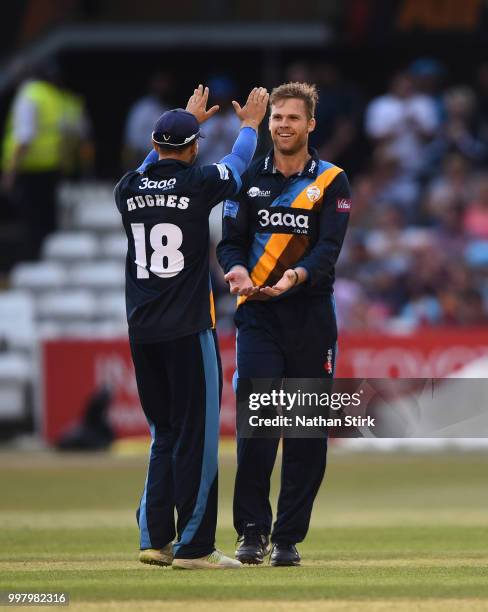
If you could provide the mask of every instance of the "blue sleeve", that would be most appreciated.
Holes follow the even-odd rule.
[[[253,128],[247,127],[243,127],[240,131],[232,149],[232,152],[221,159],[219,163],[227,164],[233,171],[234,175],[242,175],[250,164],[256,149],[257,143],[257,133]]]
[[[148,165],[149,165],[158,161],[159,157],[158,153],[153,149],[152,149],[140,166],[137,168],[137,172],[141,173],[145,171]]]

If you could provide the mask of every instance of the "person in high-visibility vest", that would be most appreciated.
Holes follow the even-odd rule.
[[[24,237],[21,254],[21,259],[36,259],[45,236],[56,229],[56,189],[62,165],[63,153],[63,124],[64,104],[62,91],[57,84],[57,72],[51,67],[42,71],[38,78],[25,81],[20,85],[7,118],[6,127],[2,145],[2,187],[12,200],[16,208],[24,230]]]
[[[62,151],[62,172],[69,180],[93,175],[95,149],[92,137],[92,126],[86,111],[84,98],[65,88],[62,92],[63,98],[63,109],[62,130],[63,134]]]

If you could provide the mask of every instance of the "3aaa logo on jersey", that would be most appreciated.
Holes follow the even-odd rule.
[[[290,211],[288,212],[279,211],[273,212],[273,209],[260,209],[258,212],[259,223],[262,228],[287,228],[293,233],[307,234],[309,229],[309,217],[304,214],[296,214]]]
[[[147,189],[170,189],[176,186],[176,178],[165,179],[158,181],[150,180],[146,177],[141,179],[141,184],[139,187],[140,190]]]

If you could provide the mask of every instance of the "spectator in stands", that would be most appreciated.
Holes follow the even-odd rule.
[[[217,104],[220,108],[219,112],[209,119],[205,124],[203,132],[205,137],[199,141],[199,155],[198,160],[200,165],[207,165],[218,159],[222,158],[231,148],[239,132],[240,122],[232,106],[232,100],[237,96],[237,89],[236,84],[232,80],[225,76],[215,76],[210,79],[208,83],[212,99],[212,104]]]
[[[484,174],[479,178],[475,198],[469,204],[466,210],[464,221],[464,227],[468,236],[479,239],[488,240],[488,174]]]
[[[404,280],[407,293],[407,299],[404,306],[400,312],[401,317],[413,327],[417,326],[436,325],[442,321],[442,309],[437,295],[439,287],[443,287],[448,280],[444,262],[444,255],[432,244],[416,251],[412,256],[411,263]]]
[[[376,216],[385,204],[392,204],[401,208],[410,221],[415,220],[418,213],[417,206],[420,194],[418,182],[414,180],[412,176],[402,171],[401,162],[396,153],[386,145],[377,147],[373,154],[368,173],[359,176],[357,180],[360,201],[358,205],[359,210],[363,210],[365,215]],[[361,198],[365,200],[363,204]]]
[[[445,118],[445,107],[442,90],[446,74],[446,69],[444,65],[436,59],[428,57],[422,57],[412,62],[408,68],[408,72],[413,79],[415,89],[419,93],[428,97],[434,102],[437,112],[437,116],[439,124],[443,122]]]
[[[334,294],[337,307],[337,323],[339,330],[343,330],[349,333],[357,331],[361,331],[368,328],[368,317],[369,303],[362,286],[357,281],[343,278],[336,281],[334,289]]]
[[[425,197],[425,210],[427,214],[435,219],[443,216],[443,212],[445,208],[450,208],[453,202],[455,202],[463,206],[473,197],[473,177],[470,162],[458,153],[454,152],[449,154],[443,159],[442,166],[442,172],[434,177],[426,188]]]
[[[389,266],[394,265],[397,270],[405,270],[408,264],[408,257],[410,245],[409,240],[409,228],[408,230],[405,216],[398,207],[391,205],[385,205],[383,212],[378,220],[377,227],[369,232],[366,241],[366,247],[369,254],[376,259],[388,261]]]
[[[158,72],[151,77],[147,95],[137,100],[131,107],[128,114],[125,127],[123,163],[126,168],[137,167],[147,154],[147,150],[151,147],[151,136],[154,125],[159,118],[169,107],[166,98],[172,84],[172,79],[168,73]]]
[[[488,324],[488,317],[484,303],[482,293],[475,287],[468,289],[461,294],[458,304],[457,319],[457,323],[464,326],[480,326]]]
[[[375,186],[374,186],[369,172],[356,175],[352,185],[352,191],[354,195],[354,206],[351,210],[349,226],[360,228],[364,230],[374,226],[378,212],[377,208],[374,205]],[[343,248],[347,248],[349,238],[347,237]],[[349,229],[348,236],[352,232]],[[368,168],[364,168],[366,171]]]
[[[369,325],[375,318],[374,328],[380,327],[388,317],[392,315],[399,306],[405,299],[405,293],[402,287],[401,274],[405,267],[398,262],[390,259],[390,252],[388,246],[383,250],[389,253],[386,257],[379,255],[371,245],[370,233],[351,232],[346,243],[347,248],[338,268],[338,279],[346,280],[357,284],[361,289],[363,298],[362,303],[365,310],[365,317],[358,319],[356,314],[356,321],[361,320]],[[372,312],[365,305],[368,301]],[[374,311],[374,317],[369,317]],[[349,285],[351,291],[353,286]],[[343,294],[340,299],[344,299]]]
[[[485,142],[488,141],[488,62],[484,62],[477,68],[476,88],[478,103],[478,115],[481,135]]]
[[[20,253],[21,259],[36,259],[45,236],[56,229],[56,189],[63,164],[63,121],[65,117],[65,102],[61,84],[60,67],[52,61],[44,63],[37,68],[35,76],[21,83],[16,94],[7,119],[2,151],[2,187],[12,200],[20,219],[24,233]]]
[[[62,153],[63,165],[63,174],[70,178],[76,178],[89,176],[93,174],[94,167],[95,151],[94,143],[92,137],[92,125],[87,113],[83,97],[71,91],[63,89],[64,107],[62,124],[63,140],[63,149]]]
[[[407,73],[398,73],[392,79],[389,92],[371,101],[366,110],[365,129],[367,135],[374,145],[383,144],[389,152],[399,160],[401,171],[407,174],[417,175],[422,169],[425,159],[425,146],[434,136],[439,125],[436,107],[432,99],[415,91],[413,78]]]
[[[371,264],[372,258],[366,247],[366,242],[367,232],[362,228],[354,228],[349,230],[340,258],[337,265],[337,278],[347,279],[356,281],[363,276]]]
[[[426,160],[431,172],[436,172],[440,168],[443,158],[450,152],[457,152],[476,165],[481,165],[488,158],[488,147],[481,134],[481,127],[477,113],[477,100],[473,90],[465,86],[457,86],[446,91],[445,96],[446,119],[434,141],[429,145]]]
[[[433,237],[442,252],[449,253],[452,258],[461,261],[464,255],[464,251],[467,245],[468,240],[463,226],[464,216],[464,207],[462,203],[454,198],[448,198],[444,203],[437,216],[438,225],[433,229]]]

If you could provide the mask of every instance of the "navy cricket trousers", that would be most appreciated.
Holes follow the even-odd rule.
[[[173,549],[175,558],[198,558],[211,553],[215,548],[215,536],[217,513],[219,411],[221,391],[221,368],[215,332],[208,330],[169,341],[146,344],[130,343],[140,400],[150,428],[152,439],[147,477],[137,513],[137,519],[140,531],[140,549],[163,548],[177,536]],[[177,513],[177,522],[175,530],[175,508]]]
[[[305,296],[301,294],[274,301],[249,301],[241,305],[236,312],[235,321],[237,328],[237,381],[248,378],[332,378],[337,350],[337,329],[333,296]],[[302,439],[285,437],[283,441],[281,483],[276,520],[272,529],[272,509],[269,501],[270,481],[279,443],[279,439],[237,438],[237,470],[234,495],[234,527],[240,536],[248,525],[254,525],[261,534],[270,534],[273,542],[293,544],[303,541],[308,530],[314,501],[324,476],[326,465],[327,439]]]

